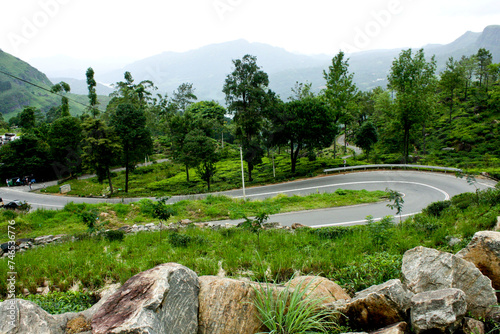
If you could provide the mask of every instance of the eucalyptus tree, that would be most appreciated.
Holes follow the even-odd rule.
[[[396,117],[403,134],[402,148],[403,162],[407,163],[409,155],[410,138],[413,130],[416,125],[422,125],[425,133],[425,125],[428,118],[430,109],[433,107],[433,101],[435,92],[436,80],[435,74],[436,68],[436,62],[433,56],[429,63],[426,61],[423,49],[421,49],[414,54],[411,49],[401,51],[398,58],[393,61],[390,73],[388,76],[389,86],[396,94]]]
[[[324,70],[323,75],[326,82],[326,87],[322,92],[325,100],[331,109],[334,115],[334,121],[336,124],[340,122],[344,123],[346,139],[348,133],[347,131],[349,122],[353,119],[350,113],[354,107],[355,102],[358,90],[353,80],[354,74],[349,73],[349,69],[348,59],[345,59],[345,54],[341,50],[332,60],[332,65],[329,66],[328,71]],[[334,141],[334,145],[336,148],[336,141]]]
[[[87,83],[88,91],[89,105],[88,109],[91,115],[95,118],[99,115],[99,111],[98,107],[97,107],[99,103],[97,97],[96,87],[97,83],[95,79],[94,78],[94,70],[90,67],[89,67],[86,72]]]
[[[233,72],[226,77],[223,91],[225,94],[229,112],[234,115],[235,135],[242,147],[243,153],[243,158],[247,164],[248,168],[249,181],[252,181],[252,172],[255,165],[261,162],[264,152],[261,143],[262,140],[261,135],[264,122],[264,113],[270,98],[273,94],[268,90],[269,80],[268,76],[257,64],[257,60],[256,56],[246,55],[241,59],[232,60],[234,67]]]
[[[134,168],[136,163],[143,160],[145,156],[151,152],[152,146],[152,142],[150,133],[146,126],[146,118],[142,109],[132,104],[119,104],[116,109],[116,112],[112,115],[110,124],[114,129],[119,138],[122,149],[121,154],[121,160],[122,164],[125,168],[125,192],[128,192],[129,175],[129,171]]]
[[[451,124],[452,120],[452,116],[453,110],[458,93],[456,92],[463,86],[465,78],[464,75],[464,69],[459,64],[459,62],[454,60],[451,56],[446,63],[446,68],[441,74],[439,85],[445,97],[445,101],[449,107],[449,123]]]
[[[197,97],[194,92],[195,90],[192,83],[184,83],[178,86],[176,91],[173,92],[172,102],[176,107],[179,112],[184,113],[189,106],[197,100]]]
[[[62,93],[69,93],[71,89],[69,84],[63,81],[61,81],[51,87],[51,92],[57,94],[61,96],[61,117],[63,117],[70,116],[69,107],[69,99]]]

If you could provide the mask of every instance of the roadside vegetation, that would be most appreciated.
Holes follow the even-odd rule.
[[[102,236],[83,234],[77,240],[39,248],[15,255],[15,261],[18,274],[16,285],[18,294],[35,294],[40,287],[48,286],[51,291],[65,292],[78,285],[80,291],[90,294],[108,284],[117,282],[122,283],[135,274],[166,262],[176,262],[191,268],[199,275],[215,275],[223,273],[229,277],[243,277],[262,282],[286,282],[297,272],[324,276],[337,282],[351,295],[355,292],[390,279],[399,277],[402,257],[405,251],[420,245],[454,253],[466,246],[476,231],[493,229],[500,214],[500,189],[457,195],[449,201],[431,204],[424,212],[400,223],[392,217],[386,217],[381,221],[353,227],[301,228],[292,232],[284,230],[258,230],[244,228],[200,229],[193,226],[175,231],[163,231],[161,239],[159,233],[143,232],[125,236],[123,240],[110,241]],[[7,261],[1,260],[0,265],[0,294],[5,297],[6,285]],[[65,210],[68,220],[57,224],[64,226],[73,215]],[[7,211],[2,211],[3,218],[10,219]],[[125,211],[115,207],[116,212],[126,215]],[[457,242],[449,243],[453,237]]]
[[[92,227],[103,230],[108,229],[116,229],[125,225],[141,224],[154,222],[159,223],[154,211],[157,202],[148,199],[144,199],[138,202],[127,204],[118,203],[82,204],[69,203],[61,210],[50,210],[40,209],[27,213],[16,212],[9,210],[0,210],[0,242],[6,242],[8,238],[7,227],[8,221],[16,220],[16,238],[33,238],[38,236],[63,234],[72,235],[86,233],[91,222]],[[251,200],[237,199],[224,196],[208,195],[205,199],[193,200],[185,200],[166,206],[171,212],[170,218],[162,224],[176,222],[187,218],[193,222],[202,222],[229,219],[238,219],[257,215],[261,212],[272,214],[353,205],[387,200],[387,193],[383,191],[360,191],[339,189],[332,193],[319,193],[303,196],[282,194],[262,200]]]

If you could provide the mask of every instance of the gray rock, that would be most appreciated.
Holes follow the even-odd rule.
[[[23,334],[27,333],[48,334],[64,334],[66,322],[59,321],[36,304],[32,302],[20,299],[11,299],[0,303],[0,333],[5,334]]]
[[[404,322],[400,322],[395,324],[394,324],[375,331],[370,333],[371,334],[403,334],[408,333],[409,329],[408,323]]]
[[[419,293],[412,297],[411,316],[411,324],[413,329],[417,334],[428,331],[447,333],[454,333],[461,323],[467,311],[467,307],[466,296],[464,292],[458,289],[447,289],[437,290]]]
[[[497,312],[492,306],[497,304],[495,292],[490,279],[482,274],[472,263],[464,260],[452,254],[419,246],[406,252],[403,258],[402,271],[403,282],[411,292],[416,293],[452,288],[460,289],[465,293],[469,312],[475,317],[490,317]]]
[[[130,334],[149,333],[195,334],[198,330],[198,301],[199,285],[197,275],[191,270],[179,264],[173,263],[167,263],[137,274],[131,278],[101,306],[92,319],[92,329],[94,334],[126,333]]]
[[[488,231],[482,231],[476,233],[466,248],[462,249],[459,253],[455,254],[459,257],[473,263],[483,274],[491,279],[493,287],[497,290],[500,290],[500,232]]]
[[[354,324],[356,327],[369,330],[373,330],[392,325],[392,324],[405,321],[407,317],[407,311],[410,306],[413,293],[407,290],[398,279],[394,279],[379,285],[373,286],[357,293],[354,298],[338,309],[349,318],[349,323]]]
[[[463,321],[462,330],[463,334],[484,334],[486,333],[485,324],[482,322],[478,320],[471,318],[465,317]]]

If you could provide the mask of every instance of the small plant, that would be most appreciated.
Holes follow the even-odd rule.
[[[245,220],[240,226],[245,229],[249,230],[252,232],[257,234],[257,240],[258,248],[260,248],[260,232],[261,232],[263,228],[263,224],[268,220],[269,216],[266,212],[260,212],[254,219],[250,219],[245,216],[244,218]]]
[[[67,292],[52,292],[46,295],[30,295],[21,298],[31,301],[37,304],[46,311],[51,314],[60,314],[68,312],[80,312],[89,308],[97,302],[97,298],[92,294],[87,292],[74,292],[71,291]]]
[[[90,209],[91,210],[80,211],[79,215],[83,222],[87,225],[89,234],[96,233],[94,232],[98,231],[99,226],[97,220],[98,222],[98,215],[96,210]]]
[[[259,318],[269,331],[263,333],[274,334],[283,334],[306,333],[314,332],[327,333],[334,328],[338,326],[332,319],[333,314],[328,310],[321,307],[323,300],[316,298],[308,297],[309,292],[315,290],[310,286],[315,282],[312,280],[306,284],[302,281],[298,286],[292,288],[288,285],[281,289],[275,289],[269,284],[265,284],[254,286],[255,295],[253,299],[253,303],[259,312]]]
[[[165,222],[166,223],[171,216],[175,215],[175,213],[171,207],[167,206],[166,201],[170,198],[168,197],[162,197],[164,198],[159,198],[157,202],[152,204],[152,213],[153,217],[159,219],[160,221],[160,230],[159,235],[160,241],[161,243],[162,237],[162,233],[161,235],[163,222]]]
[[[403,195],[403,194],[397,191],[393,190],[387,188],[386,191],[389,195],[389,200],[393,202],[386,205],[392,209],[396,209],[396,215],[399,215],[400,219],[400,223],[401,221],[401,214],[404,202]]]

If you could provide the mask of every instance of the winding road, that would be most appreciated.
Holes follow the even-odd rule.
[[[411,171],[371,171],[343,174],[339,174],[277,184],[250,188],[246,188],[246,199],[261,199],[281,194],[294,195],[304,195],[319,192],[333,192],[338,189],[369,190],[384,190],[388,188],[404,193],[403,217],[418,213],[432,202],[446,200],[458,194],[465,192],[474,192],[476,188],[485,189],[494,187],[495,182],[488,180],[478,180],[475,186],[468,184],[464,179],[460,179],[451,174]],[[387,207],[387,202],[296,212],[272,215],[268,221],[277,222],[289,226],[295,222],[314,227],[341,225],[352,225],[366,222],[365,218],[370,215],[376,220],[388,215],[395,215],[395,211]],[[103,202],[116,203],[121,202],[128,203],[140,200],[139,198],[113,199],[88,198],[46,195],[27,191],[23,188],[17,187],[4,188],[0,189],[0,195],[5,203],[15,199],[25,201],[31,204],[33,208],[60,209],[69,202],[82,203],[98,203]],[[243,190],[239,189],[217,193],[238,198],[243,197]],[[170,199],[170,203],[185,199],[194,199],[202,196],[175,196]],[[216,223],[224,223],[229,221],[219,221]]]

